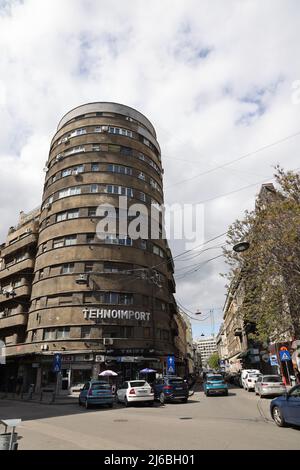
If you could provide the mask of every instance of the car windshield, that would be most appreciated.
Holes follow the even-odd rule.
[[[106,383],[94,383],[91,385],[91,389],[93,390],[110,389],[110,385]]]
[[[169,382],[171,385],[176,384],[180,384],[184,383],[184,380],[181,378],[171,378],[173,379],[169,379]]]
[[[208,379],[210,381],[223,381],[223,377],[220,375],[216,375],[214,376],[209,376]]]
[[[263,379],[264,382],[274,383],[278,383],[282,382],[282,378],[279,376],[264,376]]]
[[[147,385],[148,384],[144,381],[131,381],[130,384],[131,387],[143,387]]]
[[[247,377],[252,378],[257,378],[262,374],[249,374],[249,376]]]

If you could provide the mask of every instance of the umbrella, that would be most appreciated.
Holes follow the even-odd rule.
[[[157,371],[156,370],[147,368],[140,370],[140,373],[145,374],[153,373]]]
[[[102,372],[98,375],[101,376],[115,376],[119,375],[115,372],[111,370],[106,370]]]

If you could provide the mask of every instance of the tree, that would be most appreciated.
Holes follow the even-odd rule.
[[[277,184],[276,189],[266,184],[264,194],[257,199],[255,208],[252,212],[246,211],[243,219],[235,221],[230,227],[228,233],[227,246],[223,251],[230,269],[227,275],[231,285],[242,285],[244,294],[242,304],[238,310],[245,323],[254,323],[256,327],[255,338],[262,341],[279,341],[287,332],[294,338],[300,338],[300,219],[300,175],[291,171],[285,172],[281,167],[276,167],[275,177]],[[233,252],[232,247],[242,240],[250,241],[250,246],[247,251],[240,253]]]
[[[219,366],[219,361],[220,359],[218,353],[213,353],[208,359],[208,365],[213,369],[217,369]]]

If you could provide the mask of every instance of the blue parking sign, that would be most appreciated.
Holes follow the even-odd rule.
[[[61,354],[55,354],[53,360],[52,368],[53,372],[57,372],[57,373],[61,371]]]
[[[173,356],[168,356],[167,359],[167,373],[170,374],[175,374],[175,357]]]

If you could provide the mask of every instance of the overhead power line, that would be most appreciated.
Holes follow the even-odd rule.
[[[166,186],[165,189],[169,188],[183,183],[195,179],[213,172],[219,169],[224,168],[232,164],[247,158],[250,156],[254,155],[267,149],[273,147],[293,138],[294,138],[300,135],[300,131],[289,135],[283,138],[266,145],[262,146],[255,150],[242,155],[232,160],[208,170],[206,170],[191,177],[187,178]]]

